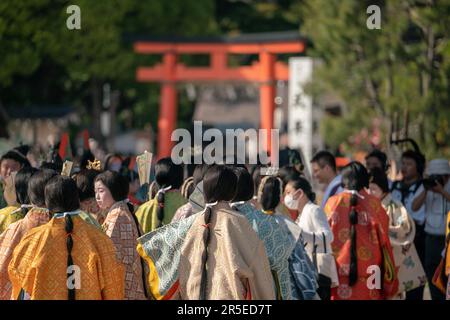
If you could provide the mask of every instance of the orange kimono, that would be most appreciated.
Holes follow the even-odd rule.
[[[334,236],[331,246],[335,257],[339,280],[339,286],[332,289],[331,295],[333,300],[376,300],[385,299],[396,294],[398,287],[397,271],[394,264],[393,252],[388,235],[388,227],[389,219],[379,200],[364,191],[360,191],[356,208],[358,215],[358,222],[356,226],[357,270],[358,280],[353,286],[349,286],[350,253],[351,239],[351,226],[349,218],[351,194],[344,192],[330,198],[324,208]]]
[[[23,219],[16,222],[8,226],[8,227],[0,236],[0,300],[9,300],[11,297],[12,289],[12,285],[9,279],[8,270],[8,266],[13,254],[14,250],[28,231],[43,224],[47,223],[50,219],[50,217],[47,209],[39,208],[32,208]]]
[[[29,231],[15,249],[8,270],[12,286],[12,299],[17,299],[22,288],[29,295],[32,300],[64,300],[68,298],[67,274],[68,270],[67,261],[68,254],[66,244],[67,234],[65,230],[65,220],[61,218],[53,218],[50,222]],[[84,221],[78,216],[72,216],[73,222],[73,230],[72,234],[73,242],[72,254],[74,266],[79,267],[79,288],[75,290],[75,298],[79,300],[124,299],[124,267],[116,258],[115,248],[111,240],[97,228]]]

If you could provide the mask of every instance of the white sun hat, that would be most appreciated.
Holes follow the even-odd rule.
[[[427,170],[427,174],[430,175],[445,175],[450,174],[450,168],[449,161],[446,159],[434,159],[429,162]]]

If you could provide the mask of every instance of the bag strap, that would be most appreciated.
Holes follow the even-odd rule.
[[[327,248],[326,241],[326,237],[324,232],[322,232],[323,243],[324,249],[324,253],[327,254]]]
[[[316,270],[318,270],[317,259],[317,247],[315,239],[316,237],[315,238],[315,233],[313,233],[313,263],[315,267]]]

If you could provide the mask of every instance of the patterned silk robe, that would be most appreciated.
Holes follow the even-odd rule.
[[[332,289],[332,300],[376,300],[389,298],[397,293],[398,286],[397,271],[395,267],[393,253],[388,234],[389,219],[379,200],[364,191],[360,191],[357,202],[356,209],[358,216],[356,227],[357,270],[358,280],[353,286],[349,285],[351,231],[349,215],[351,210],[350,203],[351,194],[346,192],[341,193],[330,198],[327,202],[325,209],[334,237],[331,246],[335,257],[339,280],[339,286]]]

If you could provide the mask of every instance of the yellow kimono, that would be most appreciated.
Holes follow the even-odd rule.
[[[158,206],[157,199],[157,195],[153,199],[141,205],[136,212],[136,216],[142,229],[144,234],[145,234],[156,229],[158,225],[157,210]],[[165,193],[164,210],[164,218],[162,222],[163,226],[164,225],[170,224],[173,217],[178,208],[186,204],[187,200],[181,194],[178,190],[172,190]]]
[[[8,274],[8,266],[11,260],[14,250],[29,230],[49,222],[50,216],[47,209],[43,208],[33,207],[29,211],[24,218],[9,225],[1,235],[0,233],[0,300],[10,300],[12,287]],[[97,222],[92,216],[84,212],[80,212],[79,217],[85,221],[93,225],[101,230],[101,226]]]
[[[22,288],[34,300],[64,300],[68,298],[67,275],[67,259],[68,255],[66,244],[67,234],[65,230],[65,220],[61,218],[54,218],[49,222],[29,231],[15,249],[8,269],[9,276],[12,284],[12,298],[17,299]],[[75,294],[76,300],[115,300],[124,298],[124,279],[125,275],[124,266],[116,259],[116,251],[111,239],[97,228],[84,221],[78,216],[72,216],[73,222],[73,230],[72,234],[73,242],[72,256],[75,265],[79,267],[81,272],[79,273],[80,285]]]
[[[20,207],[14,206],[9,206],[0,210],[0,234],[11,224],[21,219],[25,216],[21,210],[20,211]]]

